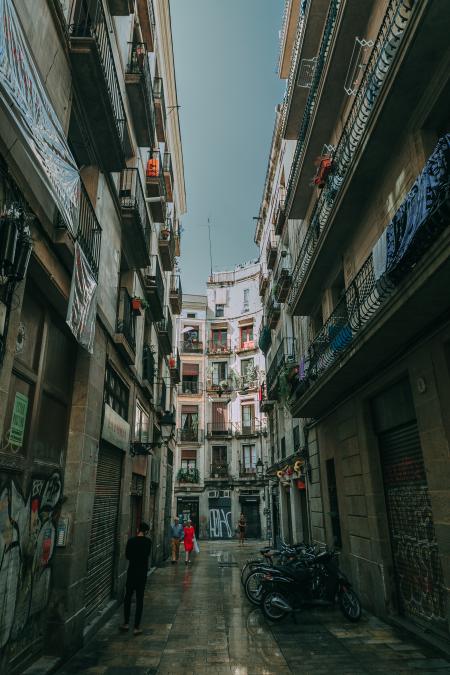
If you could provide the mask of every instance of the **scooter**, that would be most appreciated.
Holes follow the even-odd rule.
[[[342,612],[347,619],[356,623],[361,617],[361,605],[358,597],[346,575],[339,568],[335,551],[326,551],[317,555],[311,563],[306,567],[289,570],[266,569],[261,581],[261,606],[265,617],[271,621],[281,621],[286,615],[309,607],[334,605],[337,601]]]

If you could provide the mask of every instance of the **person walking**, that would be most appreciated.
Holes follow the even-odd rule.
[[[172,525],[171,526],[171,536],[172,564],[178,563],[179,558],[179,554],[180,544],[184,537],[184,533],[183,526],[179,522],[179,518],[175,517]]]
[[[190,554],[194,548],[194,544],[195,530],[190,520],[188,520],[184,529],[184,536],[185,560],[185,564],[187,565],[191,563]]]
[[[125,553],[126,557],[129,562],[126,584],[126,590],[124,602],[124,624],[120,626],[120,630],[127,631],[129,628],[129,622],[131,607],[131,601],[134,591],[136,594],[136,605],[134,627],[134,636],[142,633],[140,626],[143,608],[143,601],[148,569],[148,562],[151,550],[151,540],[146,536],[150,529],[147,523],[141,522],[139,528],[137,536],[130,538],[127,543]]]
[[[246,525],[246,521],[245,516],[243,512],[241,512],[238,523],[239,537],[239,545],[244,545],[245,537]]]

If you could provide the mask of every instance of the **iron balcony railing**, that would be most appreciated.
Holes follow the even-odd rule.
[[[123,149],[125,145],[126,116],[109,36],[109,30],[104,11],[102,2],[93,2],[89,0],[82,0],[73,5],[74,9],[69,27],[69,33],[72,38],[91,37],[95,40],[97,51],[101,64],[113,110],[115,124]]]
[[[167,217],[164,223],[157,224],[159,228],[158,236],[159,242],[161,246],[166,246],[169,250],[169,254],[172,260],[173,260],[175,253],[175,239],[173,230],[172,219],[171,217]]]
[[[229,476],[229,463],[223,464],[218,464],[212,463],[210,467],[210,478],[225,478]]]
[[[218,375],[214,375],[213,377],[207,378],[207,390],[213,392],[229,392],[233,390],[234,386],[234,382],[232,378],[228,376],[224,378],[219,377]]]
[[[202,393],[203,383],[198,380],[182,380],[181,387],[181,393],[189,395],[197,395]]]
[[[151,227],[145,200],[145,195],[140,175],[138,168],[127,168],[122,171],[120,175],[119,197],[121,208],[133,211],[137,214],[142,230],[146,238],[149,238]]]
[[[152,280],[153,287],[155,291],[161,305],[162,307],[164,303],[164,282],[157,255],[150,256],[151,260],[150,266],[146,270],[146,276],[150,277]]]
[[[258,435],[261,431],[261,427],[260,423],[255,419],[253,419],[248,422],[235,424],[235,433],[236,437],[242,437]]]
[[[129,55],[126,72],[135,75],[141,75],[145,93],[145,104],[147,109],[148,117],[151,121],[150,138],[154,142],[155,124],[155,115],[153,91],[151,74],[149,62],[147,54],[147,45],[142,42],[129,43]]]
[[[261,326],[259,338],[258,345],[262,352],[266,355],[271,345],[272,341],[271,334],[271,328],[265,324]]]
[[[273,269],[276,259],[278,247],[278,238],[271,229],[269,236],[266,248],[266,262],[268,269]]]
[[[192,427],[188,428],[179,428],[177,431],[177,437],[179,442],[198,443],[202,442],[203,438],[203,430],[196,427]]]
[[[296,35],[292,51],[290,71],[288,78],[284,100],[284,104],[282,112],[281,125],[283,135],[284,135],[288,113],[294,89],[297,81],[300,62],[299,58],[301,53],[305,33],[307,18],[307,14],[311,0],[301,0],[299,11]]]
[[[165,314],[164,318],[154,323],[156,330],[159,335],[164,337],[168,348],[168,352],[172,352],[172,345],[173,327],[171,315],[166,305],[165,310]]]
[[[240,477],[249,477],[256,478],[257,474],[256,470],[256,466],[245,466],[243,462],[239,462],[239,473]]]
[[[171,154],[170,152],[165,152],[163,162],[163,170],[165,178],[167,198],[169,202],[173,202],[173,190],[174,180],[172,163]]]
[[[231,424],[228,424],[211,422],[207,424],[207,433],[209,437],[221,437],[219,438],[228,437],[232,437],[232,428]]]
[[[200,475],[198,469],[194,468],[184,469],[185,468],[180,468],[177,473],[177,480],[178,482],[195,484],[199,483],[200,479]]]
[[[336,198],[348,174],[357,150],[361,143],[375,105],[388,74],[391,69],[417,3],[413,3],[409,0],[391,0],[389,4],[352,106],[339,140],[333,158],[333,169],[327,180],[311,216],[310,223],[295,263],[292,285],[288,298],[288,303],[291,309],[295,306],[299,295],[299,290],[308,270],[322,233],[329,220]],[[297,145],[298,153],[302,152],[306,131],[306,127]],[[293,175],[295,163],[291,171],[289,186],[293,186],[295,179]],[[314,77],[314,85],[317,72]],[[311,87],[310,97],[313,91]]]
[[[119,299],[119,306],[117,320],[117,333],[123,334],[131,348],[135,351],[136,347],[135,336],[135,318],[132,312],[131,305],[131,297],[126,288],[122,287],[120,290]]]
[[[164,124],[166,120],[166,113],[165,98],[164,91],[163,78],[159,77],[155,77],[153,82],[154,98],[160,101],[161,106],[162,116]]]
[[[207,353],[211,355],[225,354],[229,354],[232,350],[231,343],[231,337],[226,337],[219,340],[210,339],[207,344]]]
[[[147,184],[156,184],[158,195],[166,198],[166,187],[160,150],[156,149],[151,149],[148,154],[146,176]]]
[[[240,376],[237,382],[237,387],[240,391],[244,391],[257,389],[259,385],[259,381],[257,376]]]
[[[171,274],[170,283],[170,293],[182,297],[182,293],[181,276],[178,274],[173,273]]]
[[[199,340],[195,339],[187,339],[185,338],[182,342],[182,352],[187,353],[203,353],[204,348],[203,347],[203,342]]]
[[[283,338],[271,362],[266,375],[267,390],[268,395],[274,387],[281,371],[284,367],[297,364],[296,338]]]
[[[157,402],[159,410],[163,412],[166,410],[167,390],[166,382],[163,378],[159,378],[157,382]]]
[[[267,317],[267,321],[270,328],[274,329],[277,325],[280,317],[281,311],[281,305],[279,301],[275,298],[272,290],[272,293],[268,301],[266,313]]]
[[[144,344],[143,351],[143,359],[142,363],[143,367],[143,379],[147,381],[149,384],[153,385],[155,376],[155,362],[154,353],[152,348],[149,344]]]

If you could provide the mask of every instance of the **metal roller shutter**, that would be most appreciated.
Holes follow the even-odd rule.
[[[387,510],[396,580],[399,609],[404,616],[419,622],[441,628],[445,627],[446,604],[442,570],[434,528],[432,507],[428,489],[419,434],[416,422],[411,422],[398,428],[379,434],[379,441]]]
[[[99,451],[96,482],[89,551],[86,585],[85,590],[86,617],[88,617],[110,598],[112,590],[116,548],[116,536],[120,496],[122,461],[122,451],[103,446]]]

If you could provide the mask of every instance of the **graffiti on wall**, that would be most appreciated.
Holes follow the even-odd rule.
[[[231,511],[231,500],[228,498],[210,498],[209,503],[209,535],[211,539],[227,539],[232,538]]]
[[[0,487],[0,648],[19,636],[32,617],[36,615],[46,607],[49,595],[51,569],[49,564],[54,550],[57,523],[61,504],[62,487],[60,475],[56,472],[47,478],[32,478],[28,496],[24,497],[11,478]]]

